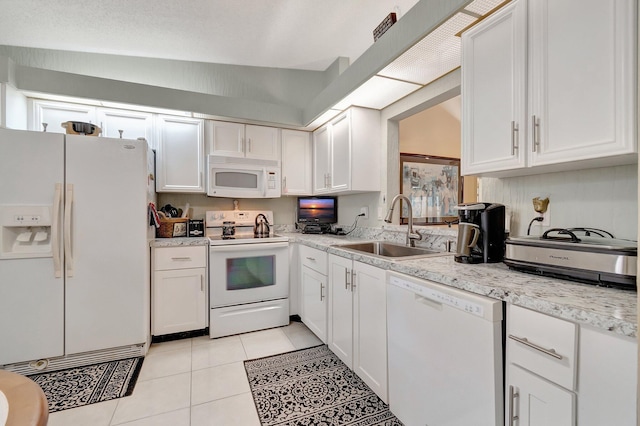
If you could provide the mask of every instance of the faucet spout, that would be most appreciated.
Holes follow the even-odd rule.
[[[415,240],[421,240],[421,234],[417,231],[414,232],[413,227],[413,219],[412,206],[409,198],[402,194],[397,194],[391,202],[390,207],[384,220],[388,223],[392,223],[392,218],[393,212],[395,205],[400,199],[404,200],[407,204],[408,211],[409,215],[406,241],[406,245],[411,247],[415,247]]]

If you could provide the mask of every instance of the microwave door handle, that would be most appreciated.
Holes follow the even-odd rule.
[[[262,171],[263,173],[263,197],[266,197],[267,193],[267,173],[266,168],[263,167]]]

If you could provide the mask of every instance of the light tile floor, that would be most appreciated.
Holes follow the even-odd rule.
[[[49,416],[49,426],[76,426],[80,425],[103,426],[119,425],[136,426],[203,426],[210,425],[223,426],[230,425],[247,426],[260,425],[244,368],[243,361],[318,345],[323,343],[300,322],[293,322],[288,326],[211,340],[206,336],[161,343],[152,345],[145,359],[133,394],[127,397],[54,413]]]

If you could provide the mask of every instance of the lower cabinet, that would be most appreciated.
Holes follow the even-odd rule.
[[[152,317],[151,324],[153,336],[203,329],[207,327],[207,316],[208,312],[207,301],[208,286],[207,281],[206,256],[207,252],[205,246],[169,247],[154,248],[153,252],[152,291]]]
[[[323,343],[327,343],[327,275],[326,271],[327,265],[327,253],[323,251],[309,247],[300,245],[300,259],[301,271],[300,275],[301,283],[301,317],[302,321]]]
[[[636,425],[637,417],[636,411],[637,345],[636,340],[580,325],[509,304],[507,318],[506,371],[506,425],[533,426],[543,425],[548,426],[593,426],[602,425],[631,426]]]
[[[564,425],[575,425],[575,408],[576,394],[561,387],[513,364],[508,364],[507,373],[509,383],[508,392],[509,404],[508,408],[510,416],[507,425],[516,424],[520,426],[541,426]]]
[[[388,399],[387,379],[386,296],[385,271],[370,265],[330,254],[328,259],[329,279],[328,347],[350,368],[386,403]]]

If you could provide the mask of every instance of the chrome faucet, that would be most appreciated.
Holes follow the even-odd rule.
[[[395,204],[400,199],[404,200],[407,204],[409,216],[408,220],[408,224],[406,241],[406,245],[410,247],[415,247],[415,240],[421,240],[421,234],[417,231],[414,232],[413,227],[413,219],[412,206],[410,200],[406,196],[402,194],[397,194],[393,199],[391,203],[387,214],[384,220],[388,223],[392,223],[392,217]]]

